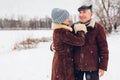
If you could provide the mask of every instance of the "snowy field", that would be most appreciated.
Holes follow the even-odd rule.
[[[51,74],[51,67],[53,55],[53,52],[50,51],[50,46],[51,42],[47,42],[39,43],[39,44],[36,48],[23,50],[15,50],[13,51],[12,49],[15,43],[23,40],[27,38],[36,38],[47,37],[51,37],[52,35],[52,30],[41,30],[29,31],[25,30],[27,31],[0,31],[0,80],[50,80]],[[112,33],[111,35],[107,36],[108,44],[109,46],[110,56],[108,70],[103,77],[100,78],[100,80],[120,80],[119,74],[120,62],[119,64],[120,56],[120,50],[119,52],[120,44],[120,33],[118,32],[116,33]]]

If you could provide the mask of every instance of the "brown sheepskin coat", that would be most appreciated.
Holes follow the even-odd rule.
[[[76,70],[87,71],[98,71],[98,69],[102,69],[106,71],[107,69],[109,56],[108,45],[105,32],[104,29],[104,27],[100,25],[101,24],[94,22],[96,23],[91,22],[90,24],[92,24],[91,26],[87,26],[87,31],[88,31],[85,36],[85,44],[83,46],[77,47],[74,48],[74,56],[75,68]],[[75,25],[71,26],[74,27],[74,26]]]
[[[74,80],[74,72],[73,57],[73,51],[72,53],[73,46],[80,46],[84,45],[85,41],[85,35],[83,31],[80,32],[80,31],[75,35],[73,35],[72,30],[72,28],[62,24],[53,24],[52,26],[54,30],[53,33],[53,42],[55,49],[54,57],[53,58],[52,69],[52,73],[51,80]]]

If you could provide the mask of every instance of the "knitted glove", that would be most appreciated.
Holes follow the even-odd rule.
[[[79,32],[77,31],[85,31],[83,32],[87,33],[87,29],[85,25],[86,24],[75,24],[74,27],[75,33]]]

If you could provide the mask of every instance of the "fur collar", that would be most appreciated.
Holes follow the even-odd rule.
[[[94,28],[95,26],[95,21],[92,19],[91,19],[88,25],[87,26],[87,27],[91,27]],[[74,24],[85,24],[83,23],[82,23],[79,21]]]
[[[53,30],[62,28],[66,29],[70,31],[73,31],[71,27],[61,24],[52,23],[52,28]]]
[[[93,28],[95,27],[95,21],[93,20],[91,20],[88,26],[89,28],[89,26]]]

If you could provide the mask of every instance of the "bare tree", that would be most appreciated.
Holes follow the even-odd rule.
[[[112,13],[113,15],[112,19],[113,25],[114,30],[117,30],[117,28],[120,24],[120,4],[119,6],[120,2],[119,0],[115,1],[117,0],[113,1],[112,5],[113,3],[112,7],[113,9]]]
[[[120,5],[119,7],[120,1],[118,0],[96,0],[94,4],[95,8],[94,6],[96,16],[97,16],[102,24],[104,24],[105,27],[108,32],[111,33],[112,32],[112,28],[113,28],[115,24],[116,27],[116,22],[118,25],[119,18],[118,18],[120,14]]]

